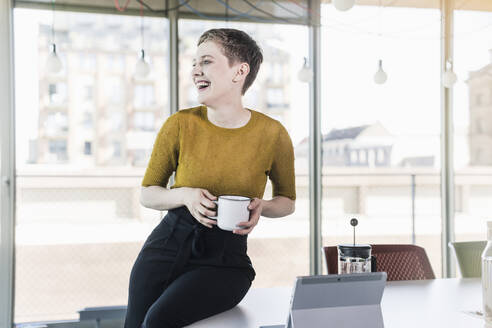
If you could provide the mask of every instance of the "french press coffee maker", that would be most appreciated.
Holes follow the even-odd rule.
[[[365,244],[355,244],[355,228],[359,221],[354,218],[349,222],[353,227],[353,244],[346,244],[338,245],[338,274],[362,273],[369,272],[376,272],[376,260],[374,256],[371,256],[371,252],[372,248],[371,245]]]

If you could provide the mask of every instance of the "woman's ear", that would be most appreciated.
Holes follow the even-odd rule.
[[[250,70],[249,64],[245,63],[241,63],[238,67],[235,75],[233,79],[232,78],[232,82],[236,83],[244,80],[248,74]]]

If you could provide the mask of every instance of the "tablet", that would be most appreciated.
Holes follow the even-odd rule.
[[[259,328],[327,328],[331,327],[342,328],[369,327],[380,328],[384,327],[381,309],[380,305],[387,277],[385,272],[370,273],[310,276],[297,277],[291,299],[288,319],[285,325],[263,326]]]

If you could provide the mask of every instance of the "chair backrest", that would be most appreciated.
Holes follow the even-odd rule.
[[[399,244],[381,244],[377,245],[371,245],[372,249],[371,254],[376,257],[377,269],[378,272],[387,272],[387,281],[404,280],[414,280],[435,279],[435,276],[424,248],[415,245]],[[329,274],[338,274],[338,252],[336,246],[325,246],[323,249],[326,263]]]
[[[472,241],[470,242],[450,242],[449,245],[454,251],[458,264],[462,277],[464,278],[481,277],[481,255],[488,241]]]

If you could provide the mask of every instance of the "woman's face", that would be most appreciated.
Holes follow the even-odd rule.
[[[193,60],[192,78],[198,93],[198,101],[202,104],[213,107],[219,102],[226,103],[235,97],[241,96],[241,91],[242,83],[238,83],[237,78],[237,73],[239,64],[235,64],[229,66],[228,58],[223,54],[219,45],[212,41],[205,41],[197,49],[196,56]]]

